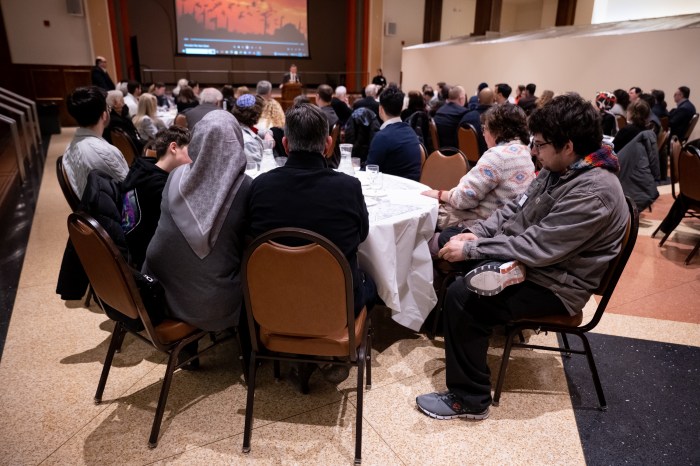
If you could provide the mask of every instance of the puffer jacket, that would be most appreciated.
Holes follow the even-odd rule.
[[[620,171],[618,175],[624,193],[633,200],[640,211],[645,209],[657,199],[659,195],[655,182],[660,178],[659,159],[656,136],[650,129],[640,133],[620,150],[617,155],[620,163]]]

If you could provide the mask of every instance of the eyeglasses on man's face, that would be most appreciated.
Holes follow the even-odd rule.
[[[547,145],[552,144],[553,143],[548,141],[542,142],[538,142],[533,140],[532,142],[531,140],[530,147],[531,149],[535,149],[535,148],[539,151],[543,147]]]

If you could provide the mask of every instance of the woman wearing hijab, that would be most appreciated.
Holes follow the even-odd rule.
[[[168,314],[206,331],[220,331],[238,324],[243,300],[240,283],[240,266],[243,248],[244,214],[250,187],[251,179],[245,175],[246,159],[243,148],[243,134],[234,116],[223,110],[214,110],[206,115],[194,128],[188,150],[193,163],[179,166],[172,171],[162,193],[161,214],[156,232],[148,248],[144,270],[156,277],[164,287]]]

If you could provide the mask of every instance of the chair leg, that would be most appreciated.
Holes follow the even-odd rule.
[[[236,329],[235,338],[237,343],[239,354],[238,358],[240,362],[242,370],[244,381],[247,385],[248,375],[248,369],[245,363],[245,359],[243,356],[243,350],[239,333],[239,329]]]
[[[180,351],[185,345],[181,343],[174,349],[170,353],[165,375],[162,383],[161,390],[149,441],[148,447],[152,449],[156,447],[158,443],[158,437],[165,408],[174,371],[177,365],[177,361]]]
[[[694,248],[691,252],[687,257],[685,261],[685,265],[687,265],[689,264],[691,260],[698,251],[700,248],[700,241],[698,241]]]
[[[363,407],[363,377],[365,369],[366,353],[366,347],[360,349],[359,353],[358,362],[357,389],[357,396],[356,427],[356,441],[354,465],[360,465],[361,463],[362,427]]]
[[[589,342],[584,333],[578,334],[581,339],[583,343],[586,354],[593,379],[597,394],[600,406],[599,408],[602,412],[607,410],[607,406],[602,387]]]
[[[672,233],[670,232],[668,233],[666,233],[659,243],[659,247],[663,246],[663,245],[666,241],[670,235]]]
[[[121,353],[123,342],[127,332],[125,331],[123,332],[122,332],[118,341],[117,344],[115,352],[117,353]]]
[[[367,377],[365,388],[370,391],[372,385],[371,374],[371,366],[372,338],[372,330],[370,329],[367,339],[366,350],[367,354],[366,359],[366,379]]]
[[[568,341],[567,334],[563,332],[559,334],[561,335],[564,347],[566,350],[570,350],[569,342]],[[571,353],[572,352],[568,351],[562,354],[566,357],[569,358],[571,357]]]
[[[91,299],[94,295],[94,291],[91,285],[89,283],[86,298],[84,303],[85,307],[87,307],[89,308],[91,304]]]
[[[255,383],[257,368],[256,354],[254,350],[251,355],[251,356],[248,380],[247,395],[244,430],[244,435],[242,451],[244,453],[249,453],[251,448],[250,446],[251,442],[252,430],[253,413],[254,399]],[[275,361],[273,362],[277,363],[280,361]]]
[[[512,343],[514,338],[516,334],[520,333],[520,330],[516,331],[512,330],[508,332],[507,337],[506,344],[504,348],[499,374],[496,387],[494,394],[492,403],[494,406],[498,406],[500,401],[500,397],[504,381],[509,358],[512,347]]]
[[[659,225],[654,231],[651,235],[651,238],[655,238],[655,236],[660,230],[661,223],[660,225],[659,223]]]
[[[126,331],[120,322],[115,322],[115,324],[106,357],[104,363],[103,368],[94,399],[95,404],[100,404],[113,359],[113,358],[118,346],[120,346]]]

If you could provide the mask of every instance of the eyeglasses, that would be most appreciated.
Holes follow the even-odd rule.
[[[537,148],[538,152],[542,147],[553,143],[551,142],[536,142],[533,140],[532,142],[531,140],[530,147],[532,149]]]

